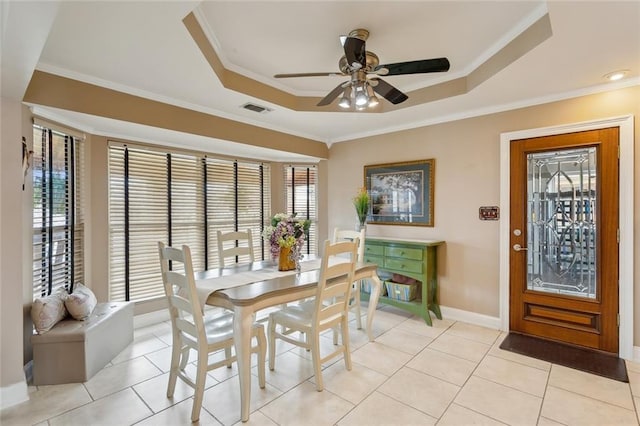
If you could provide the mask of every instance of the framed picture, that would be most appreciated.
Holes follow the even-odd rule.
[[[371,165],[364,166],[364,182],[371,198],[371,204],[367,222],[377,224],[425,226],[434,227],[434,176],[435,159],[417,161]]]

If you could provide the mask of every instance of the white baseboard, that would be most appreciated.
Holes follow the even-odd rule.
[[[4,409],[23,402],[27,401],[29,398],[27,386],[26,381],[22,381],[11,385],[0,388],[0,410]]]
[[[160,310],[134,316],[134,329],[140,328],[156,324],[162,322],[170,320],[169,312],[167,308]]]
[[[443,318],[464,322],[481,326],[498,330],[501,330],[501,322],[500,318],[458,309],[444,306],[440,306]]]

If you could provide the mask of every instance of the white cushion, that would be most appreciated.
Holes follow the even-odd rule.
[[[31,313],[31,318],[37,333],[40,334],[47,332],[60,321],[66,317],[67,313],[65,306],[64,298],[68,296],[67,291],[63,288],[58,288],[55,292],[48,296],[36,299],[32,304]]]
[[[93,292],[87,287],[79,283],[74,284],[73,292],[65,297],[64,303],[70,315],[77,320],[84,320],[90,316],[97,304],[97,300]]]

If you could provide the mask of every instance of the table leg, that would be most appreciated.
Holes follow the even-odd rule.
[[[236,350],[241,399],[241,422],[249,421],[251,393],[251,329],[253,322],[253,311],[248,307],[236,306],[234,310],[234,341]]]
[[[367,323],[366,327],[370,342],[374,342],[374,337],[372,333],[372,324],[373,318],[377,305],[381,291],[382,284],[379,278],[375,272],[369,278],[373,283],[371,290],[367,314]]]

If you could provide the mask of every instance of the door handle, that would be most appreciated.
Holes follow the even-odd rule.
[[[525,251],[529,249],[523,247],[519,244],[514,244],[513,246],[513,250],[517,252],[521,251]]]

